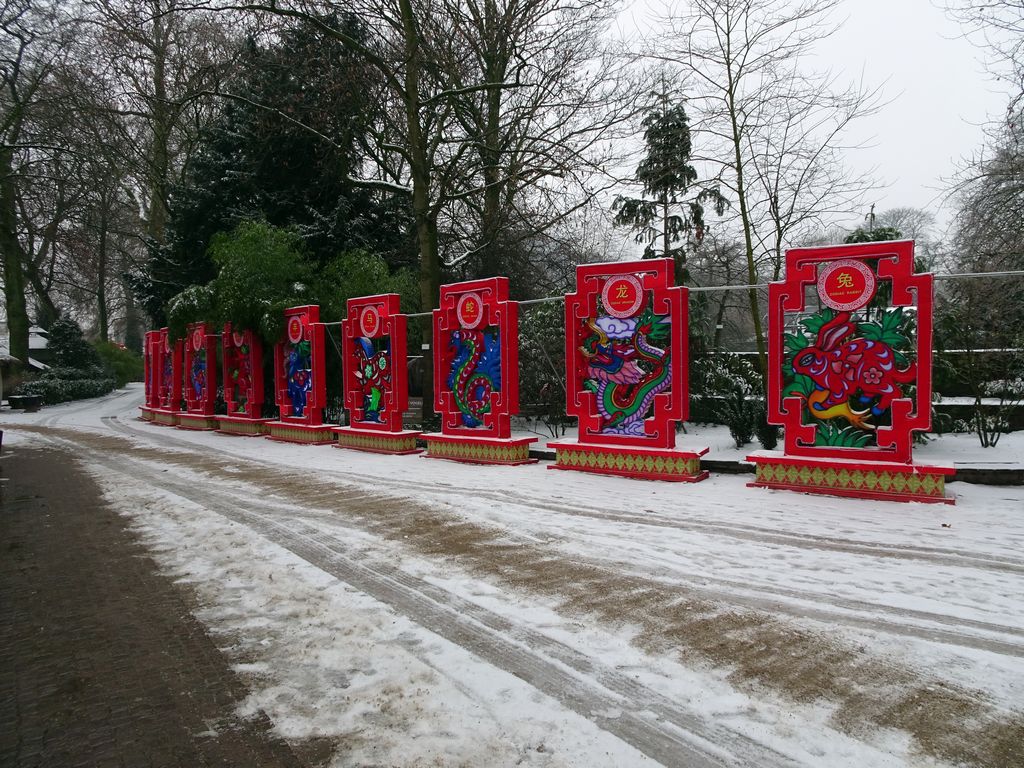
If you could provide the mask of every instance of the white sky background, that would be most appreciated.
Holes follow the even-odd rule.
[[[947,223],[953,211],[939,207],[961,160],[980,148],[984,140],[983,123],[1001,113],[1008,101],[1005,92],[983,66],[984,51],[963,37],[961,27],[949,18],[936,0],[846,0],[833,16],[840,29],[822,45],[815,59],[807,62],[809,68],[833,70],[841,83],[862,80],[868,86],[883,84],[883,98],[887,103],[877,114],[861,121],[849,137],[866,148],[849,154],[846,161],[852,170],[874,170],[880,186],[866,200],[865,210],[873,202],[878,213],[894,207],[918,207],[935,213],[941,227]],[[632,0],[620,18],[620,33],[627,35],[639,28],[647,35],[658,34],[651,21],[663,7],[682,8],[686,0]],[[862,216],[843,223],[851,229],[862,224]]]

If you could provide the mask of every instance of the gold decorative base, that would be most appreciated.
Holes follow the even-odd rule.
[[[218,420],[215,416],[204,414],[198,414],[183,412],[179,414],[177,428],[181,429],[197,431],[215,431],[218,427]]]
[[[877,461],[858,461],[786,455],[778,452],[757,452],[747,457],[756,467],[756,480],[748,486],[770,488],[829,495],[907,502],[911,501],[954,504],[955,498],[945,496],[945,477],[954,473],[954,467]]]
[[[708,472],[701,469],[701,456],[710,450],[705,447],[694,450],[582,443],[574,440],[562,442],[550,441],[547,446],[556,450],[556,463],[550,469],[571,470],[644,479],[677,482],[697,482],[708,478]]]
[[[319,445],[334,443],[334,436],[332,432],[332,425],[323,424],[315,425],[310,425],[277,421],[271,421],[266,424],[268,438],[274,440],[302,444]]]
[[[356,428],[352,427],[337,427],[332,430],[337,439],[337,447],[376,453],[399,455],[405,455],[419,453],[423,449],[417,448],[417,439],[422,433],[418,431],[407,430],[400,432],[390,432]]]
[[[422,435],[427,444],[426,458],[444,459],[466,463],[508,465],[518,465],[537,462],[529,456],[529,447],[538,438],[488,438],[464,437],[439,433]]]

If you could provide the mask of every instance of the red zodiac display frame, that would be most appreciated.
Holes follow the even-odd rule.
[[[709,450],[681,451],[676,449],[676,424],[688,417],[688,293],[685,287],[673,285],[674,261],[669,259],[578,265],[576,291],[565,297],[565,347],[567,374],[567,413],[578,420],[577,439],[548,442],[556,451],[556,468],[679,481],[701,480],[708,474],[700,469],[700,456]]]
[[[330,429],[322,423],[322,413],[326,400],[325,367],[325,328],[319,321],[319,305],[307,305],[284,310],[286,328],[283,338],[274,348],[276,405],[279,409],[279,420],[267,423],[270,438],[281,440],[308,443],[325,443],[334,441]]]
[[[913,433],[931,428],[933,275],[914,271],[914,241],[890,241],[793,249],[786,253],[786,280],[769,285],[767,420],[785,428],[784,452],[758,452],[748,458],[756,464],[757,485],[832,494],[903,500],[946,501],[943,477],[953,472],[952,467],[912,464]]]
[[[911,462],[913,432],[931,428],[932,338],[933,277],[927,273],[914,273],[912,240],[809,248],[792,249],[786,253],[786,281],[769,285],[768,392],[768,420],[785,428],[785,453],[795,455]],[[876,434],[875,447],[823,445],[817,434],[831,408],[850,412],[839,415],[846,421],[862,423]],[[803,319],[797,332],[786,334],[786,313],[806,314],[809,287],[813,287],[822,305],[818,317],[826,320],[821,326]],[[886,342],[886,319],[898,317],[902,324],[912,326],[914,338],[900,351]],[[815,389],[805,395],[784,380],[787,366],[810,379]],[[887,307],[869,308],[883,282],[890,281],[891,297]],[[861,392],[866,407],[853,409],[846,401]],[[891,411],[888,425],[870,424],[883,411]],[[917,384],[913,397],[902,396],[901,384]],[[867,325],[876,316],[882,317],[882,334]],[[806,335],[809,344],[794,354],[800,335]],[[892,325],[893,332],[907,338],[900,327]],[[805,417],[814,408],[814,421]]]
[[[217,335],[206,321],[188,324],[184,345],[183,385],[185,390],[186,411],[188,415],[208,418],[213,417],[217,390]],[[198,424],[179,424],[179,426],[187,426],[198,427]],[[201,428],[209,428],[208,424]]]
[[[253,330],[235,330],[230,323],[225,323],[221,336],[223,389],[227,415],[219,418],[219,430],[226,434],[254,436],[262,434],[266,431],[265,425],[272,420],[262,418],[264,400],[263,345],[259,336]]]
[[[344,401],[349,413],[350,426],[334,429],[339,447],[383,453],[404,454],[418,452],[415,439],[422,433],[403,429],[403,417],[408,405],[407,340],[407,318],[400,310],[400,296],[395,293],[348,299],[346,318],[343,322],[341,349],[343,360]]]
[[[225,323],[222,333],[222,370],[224,397],[228,416],[260,419],[264,398],[263,359],[263,345],[258,335],[253,330],[235,330],[230,323]]]
[[[393,432],[402,430],[402,417],[408,406],[406,316],[400,313],[400,298],[396,293],[350,299],[347,303],[347,316],[342,325],[342,351],[344,363],[344,397],[352,425],[367,429]]]
[[[153,417],[152,411],[159,407],[158,380],[160,353],[159,349],[160,339],[160,331],[151,330],[146,332],[144,336],[143,358],[144,364],[144,403],[141,408],[142,412],[141,418],[152,421]]]
[[[434,408],[441,415],[442,433],[425,435],[429,456],[482,463],[524,463],[529,460],[527,446],[537,438],[511,438],[511,417],[519,409],[518,363],[518,303],[509,300],[509,281],[504,276],[441,286],[439,307],[433,310]]]
[[[158,331],[156,346],[157,354],[155,358],[158,407],[154,413],[154,423],[166,425],[176,425],[181,410],[183,363],[183,340],[170,341],[169,328],[165,327]]]
[[[684,287],[672,285],[673,263],[669,258],[634,262],[581,265],[577,267],[577,290],[566,297],[567,414],[578,419],[578,442],[670,448],[676,445],[675,425],[688,417],[688,333],[687,291]],[[618,402],[614,389],[619,386],[639,395],[645,388],[641,376],[651,374],[640,370],[634,360],[654,348],[647,339],[660,331],[664,340],[658,353],[669,358],[667,367],[662,360],[654,360],[658,380],[642,398],[650,403],[650,417],[632,403]],[[615,416],[624,416],[629,425],[623,429],[607,426]],[[601,378],[599,392],[588,386],[596,371]],[[611,405],[598,403],[603,394]],[[627,376],[626,368],[634,369],[636,376]]]

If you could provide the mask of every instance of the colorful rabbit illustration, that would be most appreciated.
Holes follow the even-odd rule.
[[[870,415],[878,416],[889,409],[893,400],[903,395],[898,385],[916,381],[916,366],[912,361],[906,369],[897,369],[894,351],[886,342],[857,337],[857,325],[850,321],[850,312],[842,312],[820,327],[816,345],[808,346],[795,353],[792,364],[794,372],[808,377],[815,384],[815,391],[807,397],[809,411],[818,419],[829,419],[841,415],[857,427],[871,429],[876,428],[864,420]],[[854,394],[865,407],[877,397],[877,403],[859,412],[850,407],[849,400]]]

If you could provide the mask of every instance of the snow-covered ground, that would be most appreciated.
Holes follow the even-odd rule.
[[[510,766],[773,765],[838,766],[1024,765],[1024,488],[950,484],[957,506],[894,503],[810,496],[746,488],[747,476],[718,475],[690,486],[548,471],[544,463],[514,468],[471,466],[413,456],[393,457],[164,428],[134,420],[141,390],[134,387],[105,398],[22,414],[3,413],[4,449],[39,443],[72,448],[170,574],[197,591],[204,620],[251,689],[246,711],[265,710],[286,739],[327,738],[335,742],[337,766]],[[1024,461],[1024,433],[1014,433],[984,452],[970,435],[938,438],[915,454],[925,461],[1020,466]],[[723,428],[694,427],[682,442],[712,446],[711,458],[742,458]]]

